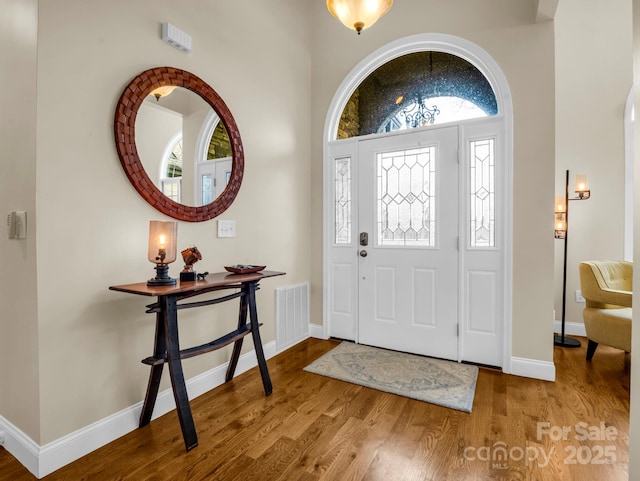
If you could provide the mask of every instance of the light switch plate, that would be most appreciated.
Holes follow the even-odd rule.
[[[218,232],[218,238],[234,238],[236,235],[236,222],[233,220],[217,220]]]

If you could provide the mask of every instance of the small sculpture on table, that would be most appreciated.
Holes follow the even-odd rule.
[[[184,269],[180,272],[180,281],[196,281],[196,273],[193,269],[193,264],[202,259],[202,255],[196,246],[191,246],[186,249],[181,251],[182,256],[185,263]]]

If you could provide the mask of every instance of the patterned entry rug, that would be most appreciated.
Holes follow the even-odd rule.
[[[310,372],[395,394],[471,413],[478,373],[476,366],[399,352],[347,342],[342,343],[303,369]]]

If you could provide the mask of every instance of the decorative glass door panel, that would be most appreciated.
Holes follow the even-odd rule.
[[[351,193],[352,189],[351,168],[351,157],[342,157],[335,159],[334,184],[334,199],[335,237],[334,241],[336,245],[347,245],[351,243],[352,213],[352,204]]]
[[[495,247],[495,157],[494,138],[469,141],[470,199],[469,203],[470,221],[469,231],[470,235],[470,246],[480,248]]]
[[[377,245],[382,246],[396,246],[431,247],[435,245],[436,231],[435,219],[436,205],[435,159],[436,149],[433,145],[424,148],[395,151],[377,154]]]

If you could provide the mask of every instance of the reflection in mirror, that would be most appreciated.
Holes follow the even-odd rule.
[[[223,192],[231,176],[232,164],[232,152],[228,134],[218,115],[201,97],[187,89],[178,87],[166,93],[151,92],[142,103],[137,115],[135,127],[135,140],[139,156],[147,174],[156,187],[169,198],[178,203],[190,206],[201,206],[211,203]]]
[[[237,125],[227,105],[212,87],[195,75],[187,71],[170,67],[156,67],[141,72],[125,87],[115,109],[114,124],[115,147],[122,167],[129,181],[142,198],[159,212],[176,219],[191,222],[201,222],[215,218],[228,209],[238,195],[244,172],[244,150]],[[157,130],[136,121],[143,104],[153,93],[153,98],[172,97],[178,90],[196,94],[195,100],[186,100],[185,111],[164,107],[182,118],[183,127],[177,130],[172,140],[165,138],[164,143],[154,142],[165,147],[160,157],[149,156],[151,172],[147,172],[138,152],[137,138],[143,143],[144,134],[136,135],[136,128],[147,129],[155,136],[159,135]],[[208,154],[214,136],[219,124],[223,126],[226,133],[228,149],[214,145],[215,156]],[[176,165],[171,176],[167,174],[170,162],[176,164],[182,155],[182,167],[179,173]],[[171,92],[155,95],[160,87],[182,87]],[[198,111],[201,120],[192,122],[185,117],[196,119]],[[161,188],[165,189],[172,197],[163,194]],[[224,181],[220,183],[215,181],[216,175]],[[186,125],[199,125],[199,130]],[[174,102],[178,103],[180,95],[176,95]],[[203,101],[210,109],[201,107]],[[231,158],[229,171],[228,150]],[[181,201],[187,201],[194,205],[185,204]],[[166,168],[161,167],[166,159]],[[140,146],[144,150],[151,147]]]

